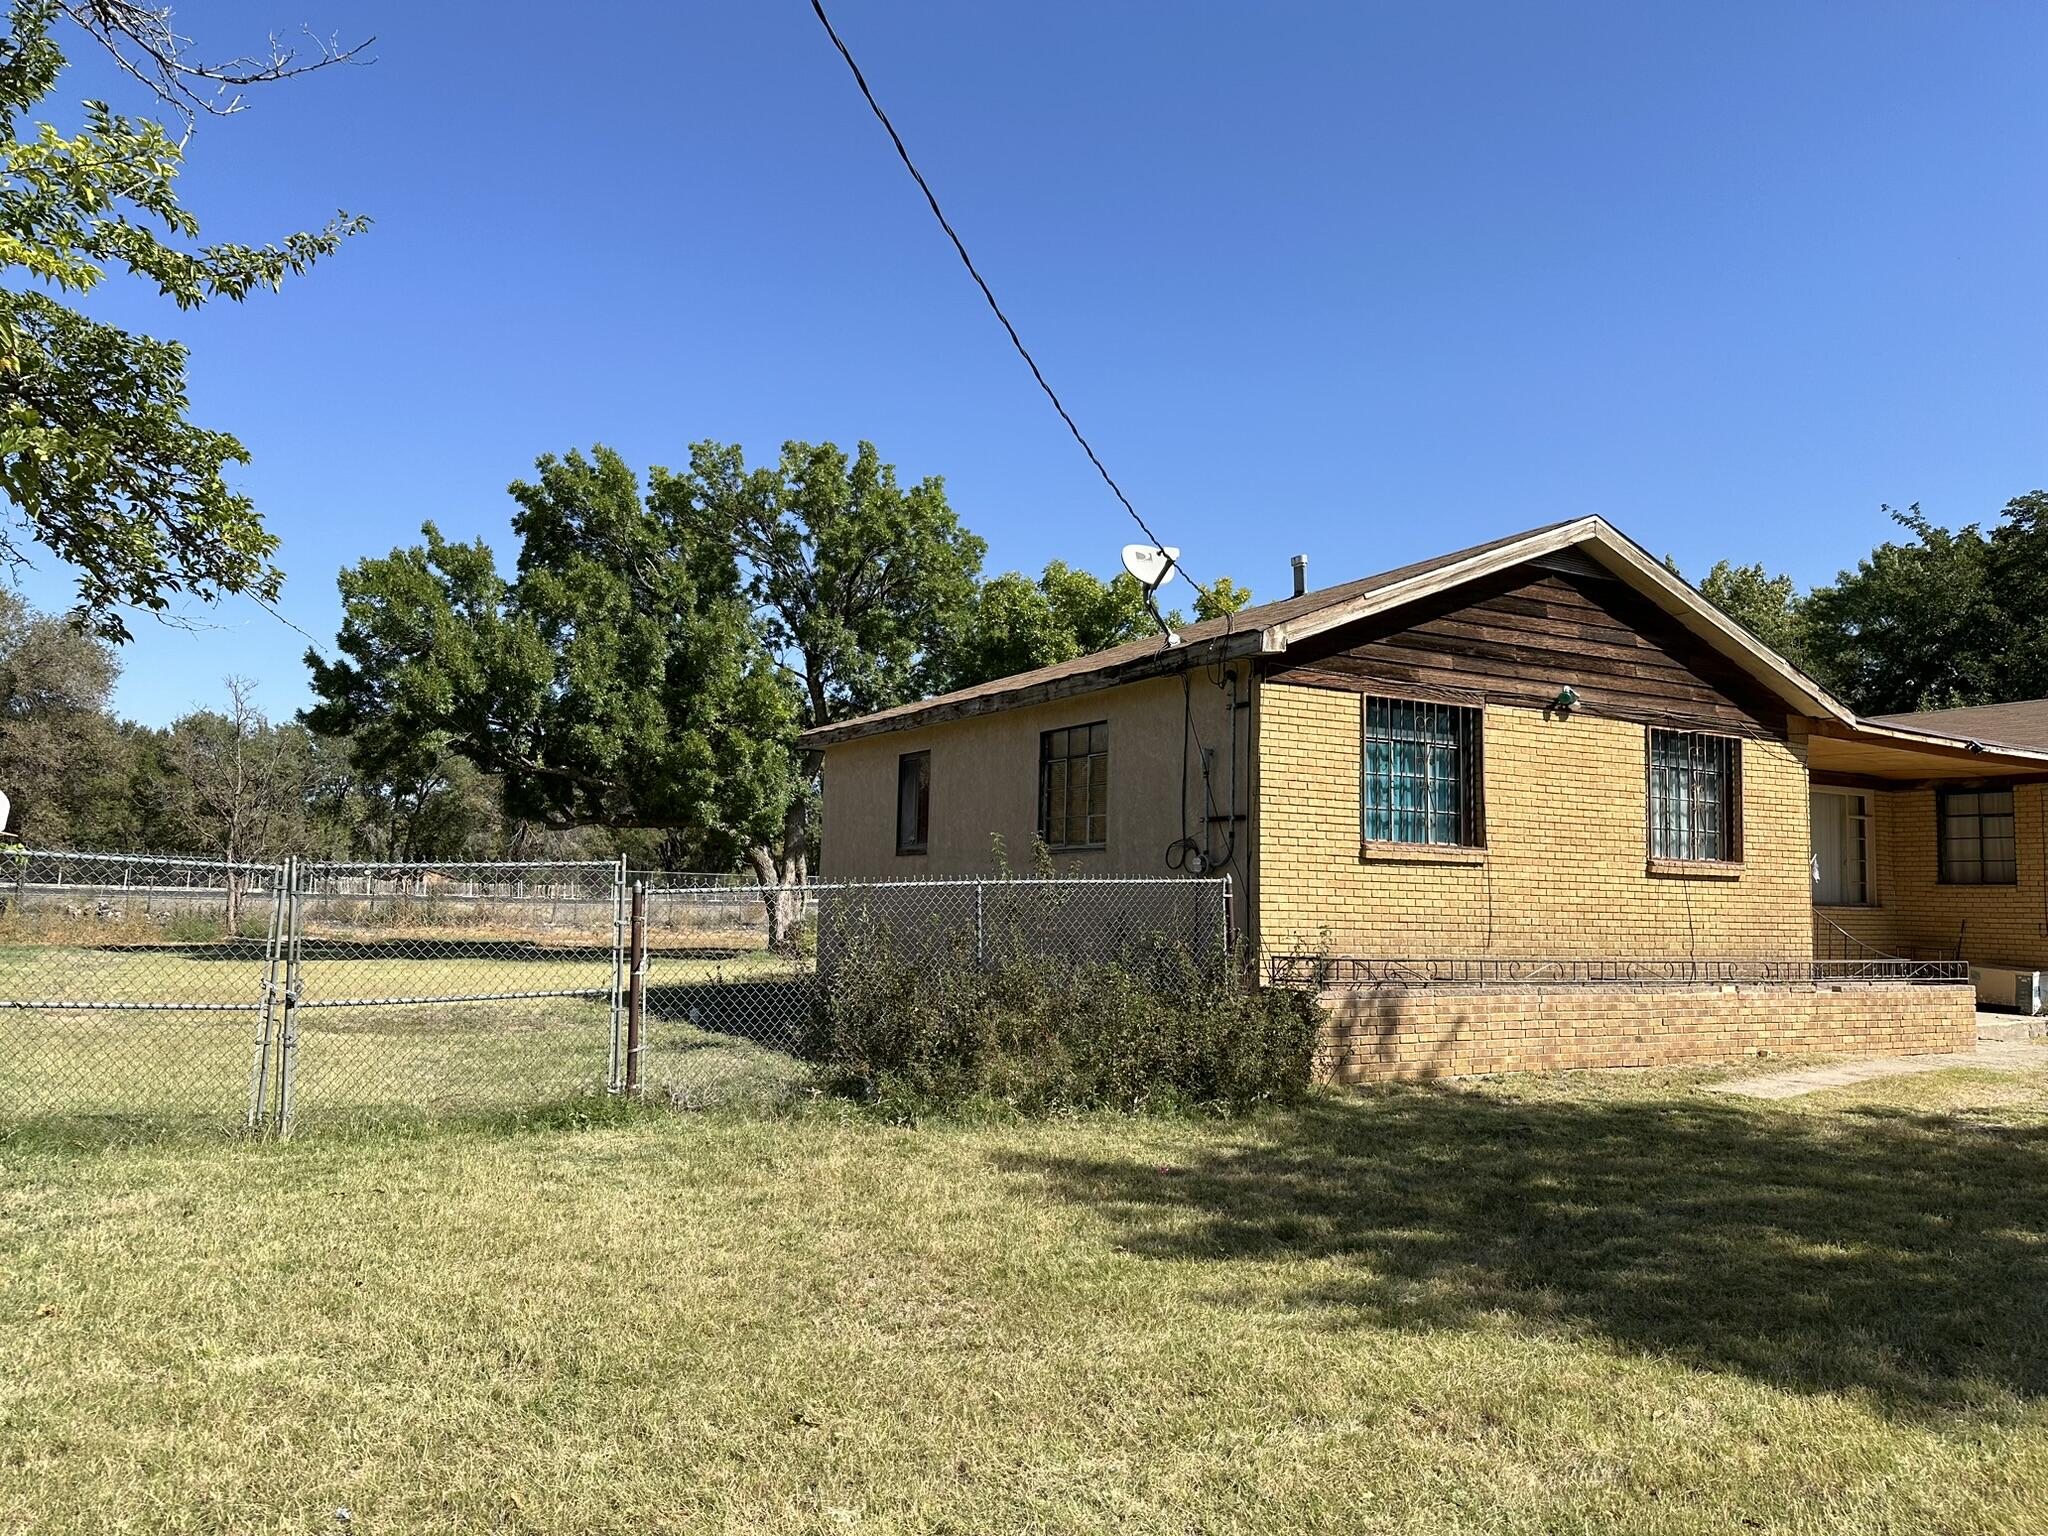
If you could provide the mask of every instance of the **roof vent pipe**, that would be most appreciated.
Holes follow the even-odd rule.
[[[1306,554],[1295,554],[1291,561],[1293,573],[1293,595],[1299,597],[1305,594],[1306,590],[1308,560]]]

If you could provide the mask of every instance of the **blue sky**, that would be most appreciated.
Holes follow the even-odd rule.
[[[1027,340],[1127,491],[1192,569],[1281,596],[1297,549],[1321,585],[1571,514],[1600,513],[1695,576],[1723,556],[1823,582],[1887,534],[1883,501],[1964,523],[2048,481],[2048,186],[2048,9],[2035,4],[1907,5],[980,3],[838,0],[833,16]],[[190,343],[195,418],[241,434],[255,458],[240,478],[283,539],[287,615],[325,640],[337,624],[336,569],[414,538],[421,520],[506,547],[507,484],[539,454],[605,441],[637,465],[679,462],[707,436],[769,456],[784,438],[873,439],[907,478],[937,472],[998,570],[1060,559],[1108,572],[1132,531],[1002,338],[801,0],[679,5],[236,1],[181,7],[181,19],[217,52],[299,24],[378,37],[375,63],[272,89],[235,120],[202,124],[183,185],[210,238],[269,239],[344,207],[376,218],[373,231],[286,293],[183,317],[135,293],[108,292],[98,312]],[[251,675],[273,714],[307,703],[301,638],[246,603],[193,612],[196,631],[139,623],[116,703],[150,723],[218,699],[224,673]],[[61,98],[116,92],[81,48]],[[65,587],[49,570],[24,579],[31,597],[57,605]]]

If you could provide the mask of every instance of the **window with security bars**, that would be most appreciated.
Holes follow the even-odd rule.
[[[1648,840],[1651,857],[1682,861],[1730,862],[1739,861],[1740,743],[1732,738],[1704,733],[1652,729],[1649,733]]]
[[[2016,838],[2012,789],[2007,789],[1942,790],[1938,797],[1940,850],[1939,873],[1940,883],[1966,885],[2017,884]]]
[[[1482,741],[1482,712],[1476,708],[1368,696],[1365,700],[1362,761],[1362,838],[1368,842],[1480,846],[1484,844]]]
[[[1108,766],[1108,734],[1106,721],[1042,732],[1039,777],[1039,836],[1052,849],[1095,848],[1106,846]]]

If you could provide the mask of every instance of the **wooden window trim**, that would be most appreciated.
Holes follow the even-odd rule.
[[[927,750],[899,754],[896,790],[896,852],[898,856],[920,856],[928,853],[930,830],[931,751]],[[906,769],[921,762],[921,779],[917,811],[918,824],[912,837],[906,837],[904,822],[904,778]]]
[[[1106,782],[1110,753],[1108,720],[1100,719],[1041,731],[1038,763],[1037,830],[1039,840],[1050,852],[1085,852],[1106,850],[1108,843],[1109,806]],[[1100,839],[1085,839],[1086,823],[1094,818],[1095,813],[1083,811],[1084,840],[1054,840],[1051,795],[1054,763],[1072,764],[1078,760],[1089,763],[1091,789],[1095,779],[1097,762],[1105,779]],[[1057,758],[1053,755],[1054,738],[1061,738],[1070,745],[1074,731],[1092,733],[1099,730],[1102,734],[1101,751],[1088,750],[1076,755],[1070,751]],[[1071,815],[1063,815],[1061,820],[1071,832]]]
[[[2018,797],[2013,784],[2000,782],[1977,783],[1937,786],[1935,796],[1935,834],[1937,858],[1937,882],[1939,886],[1960,889],[2016,889],[2019,883]],[[2011,797],[2015,844],[2012,879],[1964,881],[1952,878],[1948,844],[1948,801],[1956,794],[2003,793]],[[1981,870],[1983,861],[1982,811],[1977,814],[1978,863]]]
[[[1863,808],[1863,900],[1859,902],[1823,902],[1816,898],[1814,904],[1817,909],[1826,911],[1861,912],[1880,907],[1876,889],[1878,861],[1877,799],[1871,789],[1831,784],[1809,779],[1809,803],[1814,796],[1835,796],[1862,802]]]

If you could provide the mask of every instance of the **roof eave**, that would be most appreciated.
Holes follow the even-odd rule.
[[[1161,645],[1156,652],[1095,671],[1016,686],[962,700],[937,699],[878,718],[859,719],[811,728],[796,739],[800,750],[814,751],[871,736],[889,734],[1078,696],[1187,669],[1271,652],[1270,628],[1249,629],[1177,646]]]

